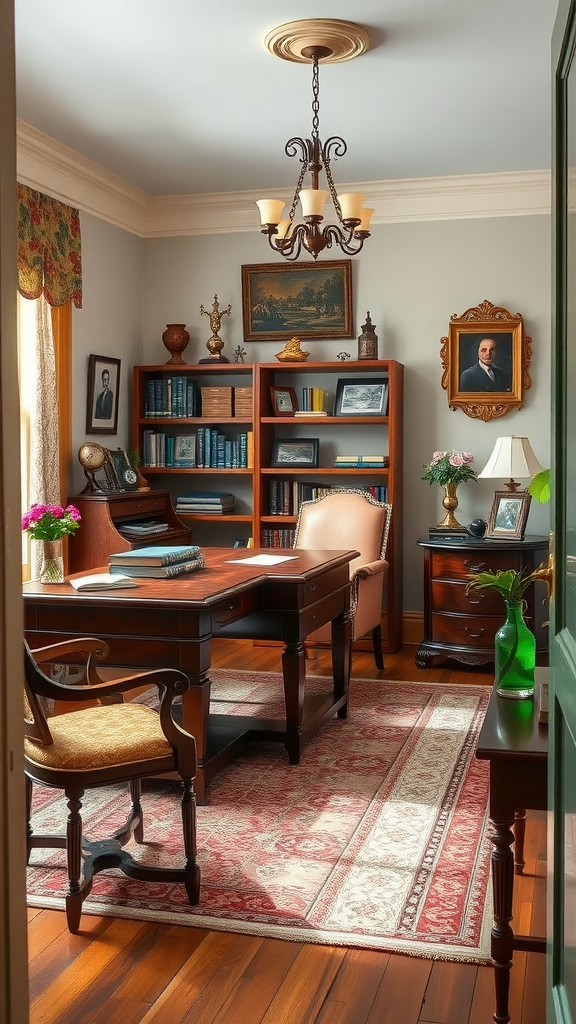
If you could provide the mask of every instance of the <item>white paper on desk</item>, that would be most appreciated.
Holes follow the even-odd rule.
[[[271,565],[277,564],[287,560],[291,560],[296,558],[299,556],[277,555],[258,554],[247,558],[230,560],[238,564]]]

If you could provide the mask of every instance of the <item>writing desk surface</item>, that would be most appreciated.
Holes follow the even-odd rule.
[[[200,549],[206,561],[206,568],[182,577],[168,578],[136,578],[137,587],[84,592],[76,591],[67,580],[109,571],[107,565],[67,577],[64,584],[40,584],[38,580],[24,583],[23,596],[50,602],[85,601],[93,603],[133,604],[166,603],[177,605],[194,603],[208,606],[241,589],[262,585],[267,580],[301,583],[312,582],[316,576],[324,576],[328,570],[348,563],[360,553],[349,550],[290,549],[249,549],[241,551],[230,548],[208,547]],[[270,565],[247,564],[244,560],[259,554],[291,556],[289,560]]]

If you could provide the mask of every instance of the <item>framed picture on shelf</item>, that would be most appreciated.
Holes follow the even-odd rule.
[[[121,361],[117,358],[95,355],[90,355],[88,368],[86,432],[90,434],[116,434],[118,417],[118,398]]]
[[[298,404],[295,389],[291,387],[270,386],[270,391],[273,410],[275,416],[292,416],[298,408]]]
[[[523,538],[531,500],[531,495],[527,491],[515,492],[507,490],[495,492],[485,537],[522,540]]]
[[[123,448],[107,449],[109,461],[113,471],[115,479],[120,490],[133,490],[138,488],[138,475],[130,463],[127,453]]]
[[[275,438],[272,462],[272,468],[287,468],[306,467],[317,468],[319,456],[319,438],[293,438],[287,439]]]
[[[334,413],[335,416],[387,416],[388,394],[388,384],[385,379],[352,377],[338,380]]]
[[[177,467],[184,468],[192,468],[196,466],[196,435],[177,435],[175,439],[174,454],[174,460]]]
[[[297,336],[304,339],[319,338],[353,338],[351,275],[351,260],[332,261],[242,265],[242,292],[244,341],[285,341]]]
[[[506,309],[485,300],[477,307],[468,308],[460,317],[453,313],[450,321],[448,336],[441,339],[441,359],[443,370],[441,385],[447,392],[448,403],[451,409],[461,408],[467,416],[485,421],[503,416],[513,408],[522,408],[524,391],[532,385],[528,369],[531,359],[531,339],[525,335],[522,315],[512,314]]]

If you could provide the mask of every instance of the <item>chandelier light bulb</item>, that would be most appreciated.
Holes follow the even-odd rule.
[[[261,223],[276,225],[279,223],[282,213],[286,203],[281,200],[267,199],[262,199],[255,202],[260,211]]]
[[[356,193],[347,193],[345,194],[338,194],[337,198],[340,206],[343,221],[354,219],[361,220],[361,213],[362,205],[366,197],[364,194]]]

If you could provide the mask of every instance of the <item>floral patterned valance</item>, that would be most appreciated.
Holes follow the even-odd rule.
[[[71,297],[77,309],[82,307],[81,243],[79,215],[78,210],[67,206],[59,201],[38,192],[22,184],[18,184],[18,290],[25,298],[34,299],[43,294],[50,306],[63,306]]]

